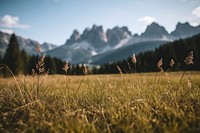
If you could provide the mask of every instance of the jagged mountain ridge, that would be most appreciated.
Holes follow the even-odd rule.
[[[70,39],[67,39],[66,43],[63,45],[70,45],[76,43],[83,42],[81,41],[86,41],[91,44],[93,45],[91,46],[97,49],[100,48],[107,46],[105,45],[107,44],[112,46],[117,44],[121,40],[128,37],[129,36],[131,36],[131,33],[126,26],[122,27],[121,28],[117,26],[112,29],[108,29],[105,33],[102,26],[93,25],[92,28],[86,28],[81,35],[78,30],[75,29],[70,37]]]
[[[169,37],[171,36],[169,34],[163,26],[161,26],[158,24],[154,22],[150,25],[148,26],[147,27],[144,33],[141,34],[141,37],[144,38],[159,38],[157,39],[162,38],[164,37],[162,36]]]
[[[132,48],[138,47],[139,52],[143,52],[149,49],[157,48],[155,47],[162,45],[161,42],[167,42],[172,41],[177,39],[189,37],[194,35],[200,33],[200,26],[195,26],[197,27],[192,26],[188,23],[178,23],[175,30],[170,33],[162,26],[154,22],[148,26],[144,32],[140,35],[136,34],[132,35],[132,34],[126,26],[120,27],[117,26],[111,29],[104,31],[103,26],[94,25],[90,28],[86,28],[81,34],[78,30],[74,30],[72,34],[68,40],[62,45],[57,47],[54,45],[49,43],[45,43],[41,45],[42,49],[49,55],[53,57],[57,57],[63,60],[69,61],[73,64],[82,63],[96,63],[96,62],[100,63],[103,59],[107,58],[103,55],[109,55],[113,57],[111,54],[113,53],[117,56],[117,50],[120,54],[120,50],[126,52],[121,49]],[[30,39],[26,39],[17,36],[21,49],[25,49],[26,52],[30,54],[35,54],[35,41]],[[5,33],[0,32],[0,51],[1,57],[5,53],[5,49],[6,49],[9,42],[10,35]],[[112,60],[117,60],[118,57],[121,60],[121,58],[119,55]],[[152,42],[159,42],[159,44],[153,45]],[[136,45],[133,47],[128,45]],[[141,49],[144,48],[146,49]],[[126,58],[128,57],[123,57]]]
[[[180,23],[180,21],[176,26],[175,30],[171,32],[171,36],[172,36],[176,38],[184,38],[198,34],[200,31],[200,25],[195,27],[190,25],[188,22],[184,23]]]
[[[152,46],[154,47],[150,46],[152,41],[157,42],[170,42],[177,39],[189,37],[194,35],[200,32],[199,26],[195,27],[194,27],[188,24],[190,23],[178,23],[175,30],[174,31],[170,33],[162,26],[154,22],[148,26],[147,27],[145,31],[140,35],[136,34],[132,35],[132,34],[127,27],[119,27],[117,26],[104,32],[103,27],[101,26],[93,25],[92,28],[87,28],[84,30],[82,34],[77,30],[74,30],[73,33],[63,46],[57,48],[47,52],[50,56],[55,56],[64,60],[66,60],[72,63],[86,63],[101,62],[99,61],[93,61],[94,58],[96,60],[102,58],[102,53],[103,54],[107,55],[107,52],[112,53],[117,50],[127,46],[136,44],[137,42],[137,47],[138,49],[140,43],[142,48],[143,46],[145,41],[145,48],[144,50],[140,49],[140,52],[145,52],[143,51],[148,50],[148,47],[147,42],[149,42],[149,49],[152,49],[163,44],[159,44]],[[65,47],[65,52],[58,52],[63,50],[64,45]],[[78,60],[76,55],[80,56]],[[187,32],[188,29],[190,29],[190,32]],[[73,50],[73,56],[72,54],[71,50],[72,52]],[[100,60],[103,61],[102,59]]]

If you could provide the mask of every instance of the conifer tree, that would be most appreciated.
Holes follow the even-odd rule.
[[[52,74],[56,74],[57,72],[56,64],[55,63],[54,59],[49,56],[48,55],[45,59],[45,66],[46,70],[49,70],[49,73]]]
[[[36,69],[35,65],[36,66],[37,59],[38,59],[36,55],[33,55],[29,57],[29,61],[28,70],[28,74],[32,74],[32,69]]]
[[[28,70],[29,60],[30,56],[23,50],[21,52],[22,62],[23,60],[22,65],[22,70],[24,74],[28,74]]]
[[[21,54],[18,42],[15,34],[12,34],[8,47],[4,56],[3,63],[8,66],[13,73],[13,74],[17,74],[21,72],[22,72],[22,63]],[[4,74],[6,74],[5,76],[7,75],[5,72]]]
[[[0,64],[2,64],[2,57],[0,55]]]

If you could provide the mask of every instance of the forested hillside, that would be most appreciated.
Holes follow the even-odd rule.
[[[185,39],[181,39],[161,46],[153,51],[149,51],[136,55],[137,60],[136,67],[136,71],[131,59],[131,54],[129,59],[110,64],[106,64],[102,65],[98,71],[95,72],[98,73],[118,73],[117,65],[121,68],[123,73],[130,73],[135,71],[140,72],[151,72],[158,71],[157,64],[157,63],[162,57],[163,63],[163,68],[166,72],[169,69],[169,67],[171,71],[178,70],[182,70],[186,67],[184,61],[189,52],[192,51],[194,52],[194,64],[190,66],[188,66],[187,70],[200,70],[200,34],[199,34],[189,38]],[[173,68],[170,68],[170,62],[171,59],[173,59],[175,63],[173,67]]]

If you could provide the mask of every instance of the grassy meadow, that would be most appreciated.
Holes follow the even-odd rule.
[[[12,78],[0,79],[0,132],[84,132],[200,132],[200,72],[186,72],[181,82],[179,82],[183,72],[161,72],[159,73],[147,73],[135,74],[113,75],[98,75],[72,76],[56,75],[40,76],[40,86],[37,85],[37,77],[18,76],[16,79]],[[39,87],[39,94],[36,93],[37,87]]]

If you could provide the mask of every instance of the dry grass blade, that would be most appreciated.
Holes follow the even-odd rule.
[[[176,93],[177,95],[177,91],[179,87],[181,82],[182,82],[184,76],[187,69],[188,65],[193,64],[194,64],[193,59],[193,51],[191,51],[188,55],[184,61],[186,64],[186,66],[182,75],[176,88]]]
[[[16,108],[11,111],[5,112],[4,115],[6,115],[10,112],[17,112],[15,111],[20,110],[24,108],[32,105],[36,103],[40,102],[40,100],[36,100],[36,101],[31,102],[24,105]]]
[[[0,70],[4,68],[8,70],[11,74],[15,81],[18,89],[23,102],[25,102],[25,98],[24,97],[21,89],[17,80],[15,76],[8,66],[4,64],[1,64],[1,69]]]
[[[119,74],[123,75],[123,74],[120,67],[118,65],[117,67]]]

